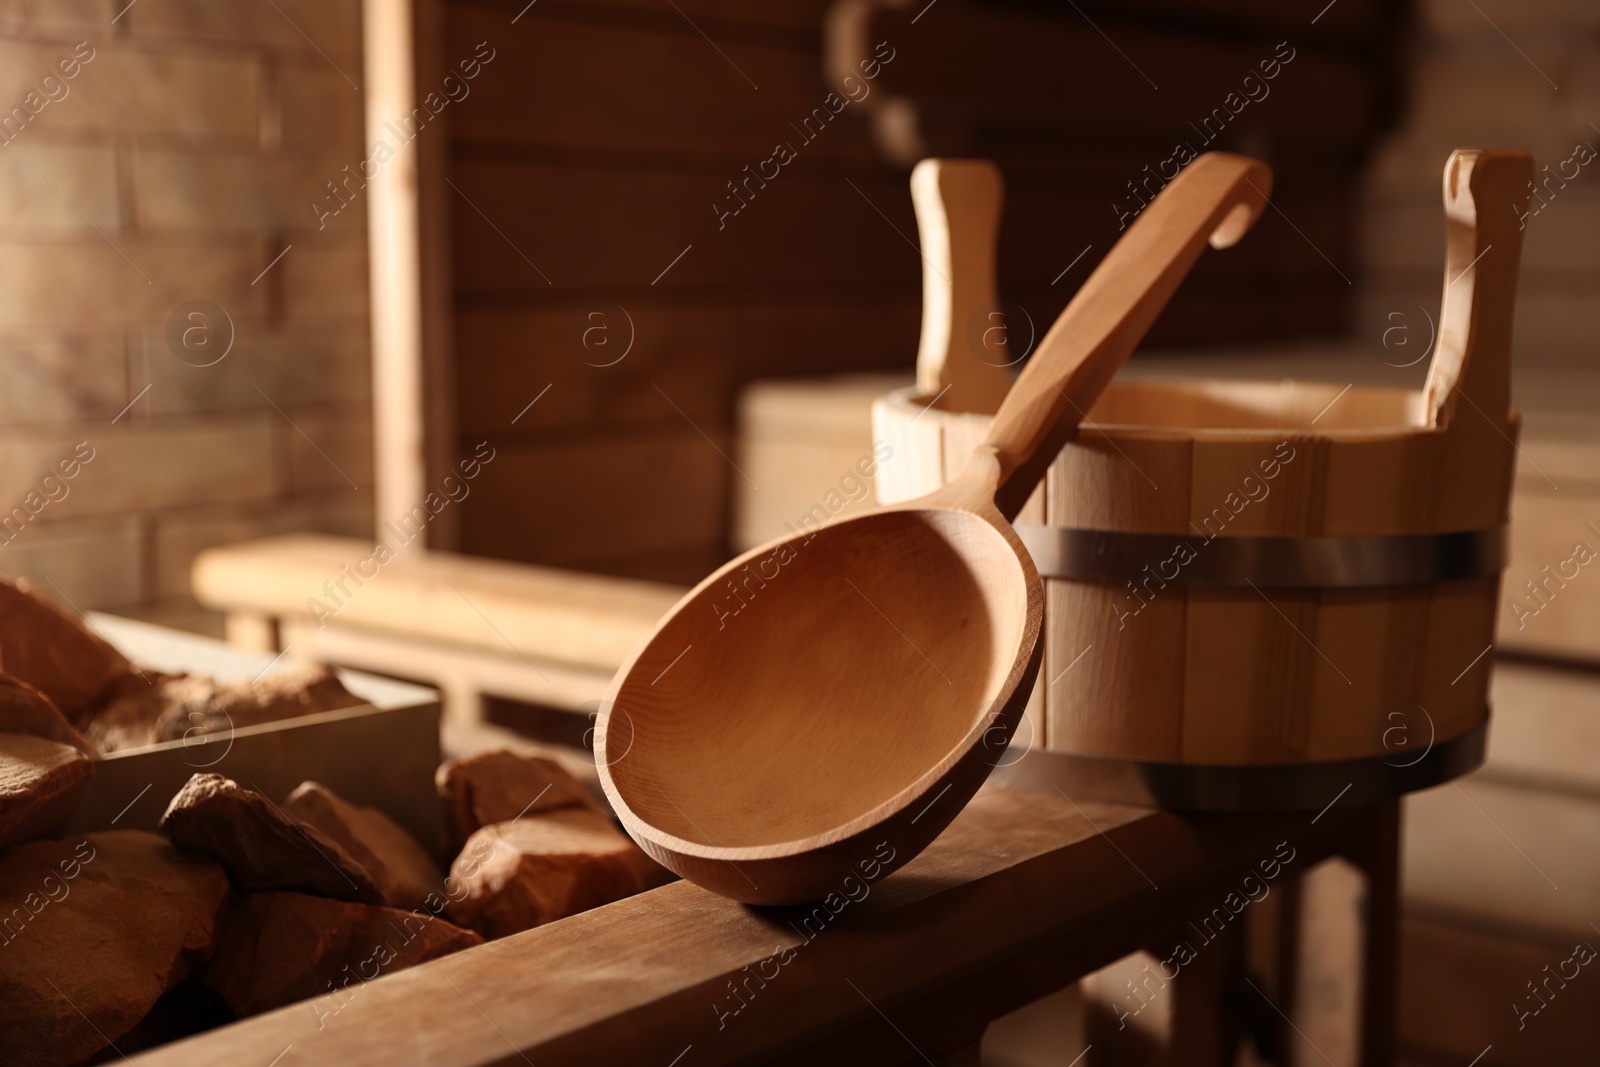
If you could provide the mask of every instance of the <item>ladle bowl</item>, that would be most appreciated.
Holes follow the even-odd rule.
[[[919,508],[874,512],[758,549],[751,561],[696,586],[620,677],[596,751],[624,824],[663,864],[736,899],[767,904],[809,898],[834,875],[874,856],[920,850],[971,795],[1004,749],[1038,671],[1042,584],[1015,535],[974,513],[953,509]],[[937,796],[936,784],[948,776],[952,785]]]

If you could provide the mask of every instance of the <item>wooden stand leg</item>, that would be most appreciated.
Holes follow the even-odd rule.
[[[483,694],[467,675],[447,675],[439,679],[437,683],[444,705],[444,714],[457,723],[471,724],[483,721]]]
[[[1389,1067],[1395,1058],[1398,1027],[1398,985],[1400,840],[1401,806],[1399,799],[1379,806],[1374,812],[1372,832],[1360,860],[1367,882],[1361,1027],[1361,1067]]]
[[[1136,953],[1085,979],[1082,986],[1086,1004],[1086,1038],[1091,1047],[1086,1064],[1121,1067],[1163,1067],[1180,1064],[1190,1067],[1232,1067],[1242,1032],[1236,1006],[1243,973],[1243,924],[1236,921],[1209,941],[1192,931],[1150,952]]]
[[[1330,1062],[1368,1067],[1389,1067],[1395,1055],[1399,918],[1399,800],[1376,805],[1368,816],[1350,821],[1350,839],[1340,856],[1322,863],[1302,876],[1285,897],[1280,932],[1279,972],[1270,983],[1278,992],[1269,1009],[1283,1021],[1276,1034],[1282,1062],[1295,1067]]]
[[[229,612],[224,619],[224,636],[227,644],[245,651],[275,653],[280,650],[277,620],[268,616],[245,612]]]

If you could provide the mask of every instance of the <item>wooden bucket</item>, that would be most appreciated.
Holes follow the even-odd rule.
[[[1489,672],[1518,421],[1509,404],[1509,340],[1521,234],[1517,223],[1533,169],[1527,153],[1458,149],[1443,173],[1448,258],[1435,352],[1423,391],[1292,382],[1116,381],[1091,410],[1016,527],[1047,582],[1041,729],[1063,790],[1073,795],[1195,809],[1321,808],[1337,800],[1363,802],[1437,784],[1478,766],[1484,753]],[[884,504],[919,495],[953,475],[985,434],[986,416],[941,411],[921,387],[881,398],[874,407],[875,435],[895,450],[876,486]]]

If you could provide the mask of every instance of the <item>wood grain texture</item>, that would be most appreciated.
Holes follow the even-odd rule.
[[[840,77],[877,42],[887,40],[901,47],[900,60],[885,68],[878,88],[883,97],[914,100],[920,110],[952,105],[1079,120],[1114,112],[1125,130],[1149,131],[1153,143],[1167,145],[1180,136],[1202,150],[1217,133],[1212,115],[1195,107],[1194,101],[1214,101],[1224,117],[1226,95],[1242,100],[1237,91],[1242,74],[1258,75],[1257,64],[1274,56],[1271,38],[1199,50],[1183,35],[1136,20],[1113,24],[1125,55],[1108,50],[1096,26],[1052,18],[1045,12],[1014,9],[1001,13],[977,3],[950,2],[938,19],[923,19],[915,6],[876,0],[852,0],[829,13],[828,74]],[[1283,97],[1282,104],[1263,109],[1253,120],[1287,138],[1314,128],[1325,147],[1358,140],[1379,123],[1375,88],[1351,59],[1332,51],[1317,53],[1297,39],[1292,50],[1285,41],[1275,54],[1296,64],[1291,77],[1261,83]],[[961,74],[952,74],[951,57],[962,56]],[[1061,70],[1061,55],[1075,57],[1067,69]],[[1135,66],[1124,59],[1128,53],[1141,57]]]
[[[377,514],[392,514],[420,499],[452,463],[447,453],[454,438],[454,404],[450,389],[450,270],[444,234],[448,214],[443,183],[446,137],[442,132],[401,147],[392,164],[379,168],[366,193],[369,224],[374,422]],[[367,84],[365,96],[367,141],[375,143],[390,137],[383,125],[394,116],[409,113],[419,83],[430,84],[437,76],[436,48],[441,18],[438,0],[407,0],[389,3],[370,0],[363,6]],[[451,515],[430,533],[439,547],[454,547],[457,516]]]
[[[995,253],[1004,191],[999,169],[987,161],[925,159],[913,169],[911,183],[923,263],[923,314],[917,362],[918,385],[924,394],[938,396],[942,411],[987,413],[996,412],[1011,385],[1009,344],[995,283]]]
[[[1062,451],[1048,479],[1050,525],[1167,534],[1203,554],[1210,539],[1243,536],[1374,536],[1495,528],[1506,520],[1518,419],[1507,405],[1509,324],[1517,245],[1503,231],[1521,190],[1514,178],[1526,155],[1462,150],[1447,165],[1452,264],[1443,289],[1453,333],[1441,343],[1433,392],[1283,381],[1117,380],[1086,413],[1083,434]],[[1493,640],[1497,577],[1411,587],[1321,590],[1190,586],[1145,573],[1126,586],[1049,579],[1046,661],[1052,678],[1082,652],[1083,659],[1046,692],[1047,733],[1053,748],[1128,759],[1225,764],[1380,757],[1397,713],[1412,732],[1447,740],[1483,724],[1489,661],[1465,669]],[[919,411],[914,396],[879,403],[879,433],[893,433]],[[1463,390],[1469,385],[1497,407],[1483,408]],[[1480,235],[1472,226],[1480,215],[1490,220]],[[938,412],[921,416],[922,436]]]
[[[1281,841],[1292,841],[1301,862],[1313,862],[1341,844],[1341,811],[1310,827],[1304,818],[1184,819],[1174,814],[993,789],[977,797],[930,849],[895,877],[861,880],[854,900],[829,909],[748,909],[683,882],[366,984],[350,1009],[320,1025],[317,1013],[300,1004],[146,1054],[150,1066],[268,1061],[288,1043],[310,1060],[366,1065],[414,1059],[449,1067],[482,1067],[511,1060],[549,1065],[670,1060],[692,1044],[696,1063],[769,1062],[865,1064],[896,1062],[914,1054],[905,1042],[933,1057],[961,1049],[988,1019],[1052,991],[1146,943],[1154,928],[1178,929],[1194,907],[1209,906]]]
[[[748,903],[789,904],[820,898],[867,839],[886,838],[903,860],[919,853],[977,788],[1012,735],[1040,668],[1043,586],[1011,523],[1033,496],[1057,451],[1136,345],[1207,242],[1224,248],[1238,240],[1263,210],[1271,172],[1245,157],[1213,154],[1196,161],[1163,191],[1095,271],[1046,336],[958,473],[929,495],[759,546],[727,564],[690,590],[618,672],[596,729],[601,780],[623,826],[659,863],[699,884]]]
[[[427,639],[443,645],[475,647],[608,670],[616,667],[681,592],[666,585],[571,573],[440,553],[403,552],[359,588],[346,579],[351,596],[341,605],[330,604],[324,582],[345,580],[347,567],[356,567],[374,550],[368,542],[311,535],[291,535],[202,552],[195,565],[195,593],[205,604],[224,610],[245,609],[315,626],[318,620],[307,610],[310,597],[338,610],[331,618],[342,624]]]
[[[1573,956],[1575,942],[1593,943],[1592,932],[1565,937],[1541,931],[1474,922],[1469,916],[1416,909],[1408,913],[1401,929],[1399,990],[1400,1034],[1404,1051],[1427,1063],[1427,1057],[1468,1063],[1492,1043],[1494,1049],[1484,1061],[1512,1067],[1539,1067],[1568,1060],[1600,1045],[1600,985],[1581,980],[1561,986],[1550,980],[1551,997],[1539,986],[1548,1003],[1519,1028],[1514,1004],[1531,1013],[1541,1003],[1530,994],[1527,983],[1539,985]]]

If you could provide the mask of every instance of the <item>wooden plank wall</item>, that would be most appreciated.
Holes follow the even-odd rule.
[[[461,548],[470,553],[672,581],[693,581],[727,555],[734,468],[734,400],[742,384],[757,379],[911,367],[917,345],[920,269],[907,182],[909,165],[874,136],[874,124],[919,113],[926,150],[989,155],[1005,168],[1009,193],[1000,251],[1002,292],[1025,307],[1041,333],[1114,239],[1124,184],[1170,153],[1180,113],[1199,116],[1221,101],[1217,71],[1244,76],[1289,33],[1275,6],[1253,0],[1217,0],[1205,14],[1175,14],[1160,0],[1143,0],[1132,13],[1094,12],[1122,48],[1160,63],[1161,94],[1184,104],[1151,111],[1148,84],[1070,9],[994,13],[1015,66],[1035,73],[1071,63],[1073,95],[1046,94],[1029,109],[959,74],[968,23],[987,24],[991,7],[949,0],[899,30],[870,93],[800,132],[830,91],[823,74],[828,0],[537,0],[453,0],[445,9],[444,66],[491,48],[494,55],[449,113],[457,441],[463,455],[487,438],[497,450],[491,476],[479,479],[461,510]],[[1278,204],[1244,249],[1205,266],[1173,307],[1156,340],[1169,345],[1328,332],[1342,324],[1349,288],[1324,255],[1348,265],[1348,192],[1381,95],[1368,39],[1380,21],[1372,5],[1349,3],[1294,41],[1298,59],[1279,76],[1286,104],[1339,93],[1351,118],[1298,135],[1271,98],[1250,106],[1216,146],[1265,153],[1282,167]],[[795,153],[773,179],[750,180],[781,142]]]
[[[845,114],[831,124],[739,215],[720,225],[711,205],[728,197],[726,185],[770,155],[776,142],[800,140],[789,127],[821,103],[820,27],[827,0],[750,4],[653,0],[542,1],[511,26],[520,4],[459,4],[453,8],[448,53],[469,54],[486,39],[498,54],[454,119],[456,339],[461,441],[494,440],[498,465],[466,504],[463,546],[468,552],[678,581],[693,580],[716,564],[724,552],[731,467],[730,414],[736,386],[750,378],[832,372],[911,356],[918,314],[919,259],[868,200],[913,234],[902,175],[876,160],[865,123]],[[550,391],[513,426],[511,419],[548,385]]]

